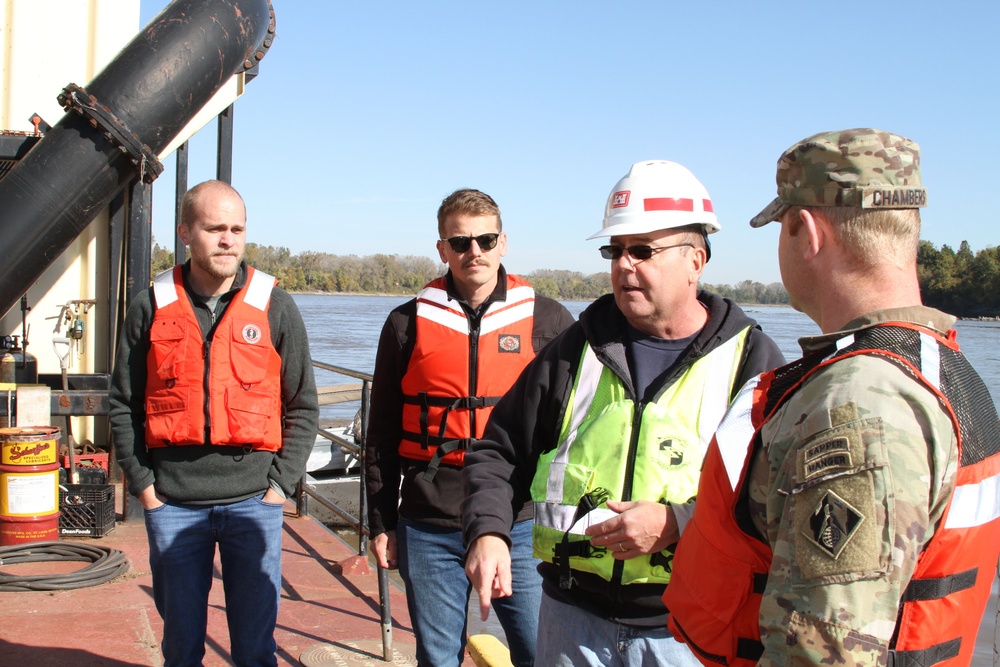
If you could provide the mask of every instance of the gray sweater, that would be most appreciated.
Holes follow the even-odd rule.
[[[130,306],[120,337],[110,396],[110,418],[115,456],[126,478],[129,491],[136,495],[153,483],[160,494],[173,501],[194,504],[222,504],[236,502],[265,492],[273,483],[289,495],[303,474],[318,429],[318,402],[306,330],[297,306],[286,292],[276,287],[271,292],[268,315],[273,345],[282,359],[281,384],[283,412],[282,447],[278,452],[257,451],[245,452],[241,447],[198,445],[147,449],[144,442],[146,360],[149,347],[149,332],[154,313],[151,289],[141,293]],[[214,321],[220,319],[236,293],[247,281],[247,264],[243,261],[231,290],[219,298],[215,316],[199,298],[193,298],[192,303],[206,341],[214,335]],[[185,265],[185,286],[190,298],[192,293],[187,281],[189,266]]]

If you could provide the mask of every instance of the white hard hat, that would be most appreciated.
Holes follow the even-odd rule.
[[[721,229],[714,212],[710,196],[704,186],[686,167],[674,162],[662,160],[654,160],[634,163],[630,170],[614,187],[607,201],[602,229],[587,239],[640,234],[666,229],[702,224],[704,233],[714,233]]]

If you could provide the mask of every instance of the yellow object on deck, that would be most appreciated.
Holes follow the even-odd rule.
[[[498,638],[487,634],[477,634],[469,637],[467,646],[471,657],[477,667],[513,667],[508,648],[502,644]]]

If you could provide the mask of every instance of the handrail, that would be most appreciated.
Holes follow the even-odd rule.
[[[365,468],[367,431],[372,374],[313,360],[312,365],[317,368],[357,379],[362,380],[360,415],[360,430],[354,436],[358,445],[326,429],[317,429],[319,435],[340,446],[342,450],[355,456],[359,462],[359,517],[355,517],[348,511],[327,498],[313,485],[309,484],[305,473],[299,482],[296,506],[297,516],[308,516],[309,497],[313,499],[345,521],[356,530],[358,537],[358,555],[367,559],[369,534],[367,522],[368,511]],[[383,651],[383,659],[388,662],[392,660],[392,628],[388,573],[376,563],[378,582]]]
[[[313,359],[312,364],[314,367],[362,380],[369,383],[372,381],[373,377],[371,374],[342,367],[314,360]]]

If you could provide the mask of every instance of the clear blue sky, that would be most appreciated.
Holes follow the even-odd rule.
[[[713,257],[703,278],[708,283],[777,282],[776,225],[751,231],[747,221],[775,196],[774,169],[779,153],[800,139],[820,131],[870,126],[902,134],[920,143],[929,204],[923,213],[923,239],[955,248],[966,239],[975,251],[998,243],[994,193],[1000,189],[1000,134],[997,130],[1000,75],[999,3],[986,0],[791,2],[702,1],[534,2],[273,0],[278,36],[235,110],[234,183],[249,204],[248,240],[261,244],[344,255],[397,254],[436,257],[436,209],[442,198],[458,187],[478,187],[499,202],[509,240],[508,269],[524,273],[544,268],[595,273],[610,270],[587,237],[600,228],[605,200],[616,182],[636,160],[670,159],[688,166],[708,188],[723,229],[713,237]],[[154,237],[172,248],[173,161],[154,189]],[[191,140],[190,185],[214,176],[214,124]],[[169,3],[165,0],[141,0],[143,25]]]

